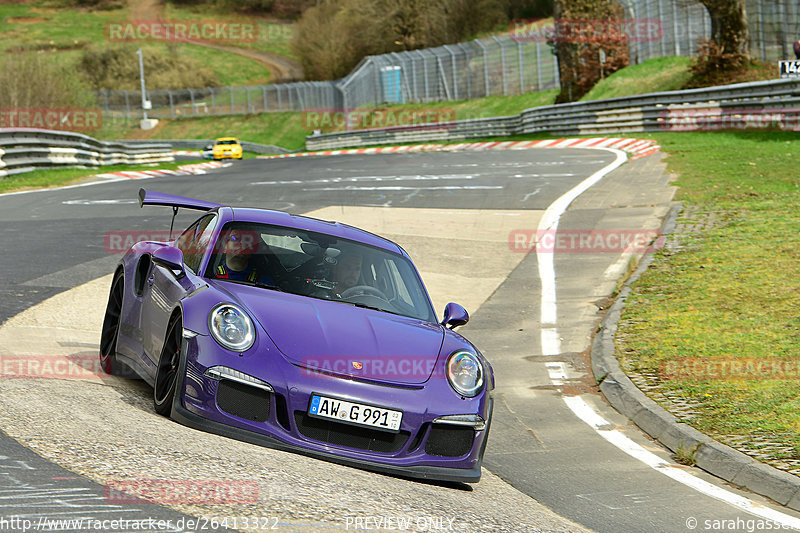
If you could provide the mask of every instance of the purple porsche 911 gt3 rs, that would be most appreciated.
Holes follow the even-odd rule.
[[[154,387],[154,410],[191,427],[266,446],[303,453],[344,464],[405,476],[447,481],[478,482],[490,425],[494,379],[490,364],[470,342],[452,330],[468,321],[467,312],[458,304],[448,303],[439,322],[418,273],[404,249],[391,241],[347,225],[263,209],[233,207],[141,189],[140,204],[204,211],[174,242],[136,242],[124,256],[114,274],[102,331],[100,359],[108,373],[124,373],[130,370]]]

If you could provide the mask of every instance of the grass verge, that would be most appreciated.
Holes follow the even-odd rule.
[[[77,184],[85,181],[93,176],[98,174],[122,171],[134,171],[162,169],[172,169],[191,163],[183,162],[175,162],[147,165],[113,165],[97,168],[69,168],[41,169],[30,172],[8,176],[0,178],[0,193],[6,193],[27,190],[49,188]]]
[[[649,270],[634,284],[617,333],[617,355],[625,371],[645,377],[646,391],[690,425],[750,454],[765,453],[769,462],[788,470],[800,468],[800,245],[798,203],[800,180],[795,169],[800,158],[800,144],[795,133],[769,132],[662,133],[654,136],[668,155],[668,169],[678,175],[679,197],[692,215],[678,222],[688,227],[704,226],[703,232],[687,232],[676,249],[669,247],[657,253]]]

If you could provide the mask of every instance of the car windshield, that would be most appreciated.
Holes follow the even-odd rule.
[[[216,145],[233,145],[238,144],[238,141],[234,140],[218,140],[220,141],[216,141]]]
[[[267,290],[276,290],[313,298],[329,300],[432,322],[436,320],[430,301],[418,276],[410,261],[405,256],[351,240],[341,239],[330,235],[265,224],[230,222],[221,229],[206,271],[206,277],[257,286]]]

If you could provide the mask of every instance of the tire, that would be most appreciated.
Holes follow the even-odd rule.
[[[180,314],[176,314],[170,319],[167,329],[163,348],[159,358],[154,386],[154,395],[153,400],[155,413],[165,416],[170,416],[178,384],[181,358],[182,332],[182,319]]]
[[[114,276],[111,286],[103,324],[101,333],[99,357],[102,370],[108,374],[117,375],[123,374],[127,367],[123,369],[116,359],[116,351],[121,319],[121,313],[124,294],[124,276],[122,271],[117,271]]]

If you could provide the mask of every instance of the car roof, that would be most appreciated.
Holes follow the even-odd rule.
[[[299,229],[301,230],[321,233],[344,239],[348,239],[384,249],[408,257],[407,253],[397,244],[387,239],[361,229],[334,221],[327,221],[306,216],[289,214],[285,212],[255,208],[229,208],[220,209],[230,209],[232,213],[232,219],[236,221],[249,222],[256,222]]]
[[[237,141],[238,143],[238,139],[235,137],[219,137],[221,138],[216,138],[215,141],[232,140]]]

